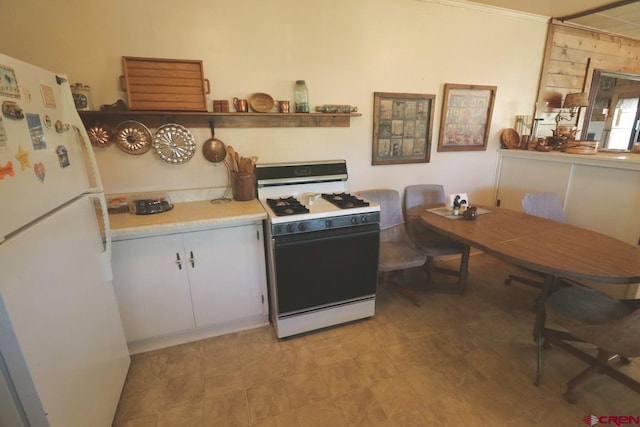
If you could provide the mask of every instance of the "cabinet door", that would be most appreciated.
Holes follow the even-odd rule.
[[[183,234],[185,253],[189,258],[193,252],[194,264],[188,266],[195,320],[197,327],[255,316],[263,315],[263,294],[266,290],[266,279],[262,230],[259,224],[248,225]]]
[[[114,279],[114,285],[126,336],[129,342],[195,328],[187,271],[187,260],[185,259],[181,234],[170,235],[119,241],[113,242],[112,262]],[[178,265],[177,256],[179,256],[182,268]]]

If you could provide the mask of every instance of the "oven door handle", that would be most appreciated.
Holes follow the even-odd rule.
[[[281,236],[274,236],[275,248],[302,243],[324,241],[332,239],[345,239],[352,238],[357,235],[379,234],[379,224],[375,223],[350,227],[319,231],[305,233],[301,233]]]

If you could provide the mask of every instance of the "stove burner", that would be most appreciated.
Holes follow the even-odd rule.
[[[356,207],[360,207],[369,206],[369,202],[367,202],[351,194],[347,193],[335,193],[329,194],[323,193],[321,197],[336,206],[342,209],[347,209]]]
[[[275,199],[266,199],[268,205],[273,211],[276,216],[284,216],[298,214],[309,213],[309,209],[292,196],[283,198]]]

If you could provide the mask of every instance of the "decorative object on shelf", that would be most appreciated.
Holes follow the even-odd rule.
[[[536,151],[543,152],[549,152],[553,150],[554,146],[550,143],[548,139],[542,138],[538,138],[537,144],[535,148]]]
[[[350,113],[357,112],[358,108],[356,106],[346,105],[342,105],[327,104],[320,106],[316,106],[315,111],[323,113]]]
[[[144,124],[136,121],[130,120],[119,123],[114,132],[114,137],[118,147],[125,152],[129,154],[139,155],[147,152],[151,147],[152,134]]]
[[[577,127],[573,126],[557,126],[557,128],[552,130],[552,136],[546,138],[547,144],[558,150],[564,150],[569,142],[574,140],[577,132]]]
[[[123,56],[123,63],[124,76],[120,78],[121,89],[126,93],[130,110],[186,111],[207,111],[207,101],[206,96],[210,91],[209,81],[204,77],[202,60],[188,60],[130,57]],[[185,86],[191,88],[189,92],[184,91]],[[180,93],[180,98],[175,94]]]
[[[539,123],[544,120],[544,115],[547,111],[548,107],[548,101],[540,101],[536,103],[535,110],[534,118],[532,128],[531,136],[528,141],[533,141],[537,140],[537,135]]]
[[[269,95],[265,93],[253,93],[249,98],[249,104],[255,112],[263,113],[267,113],[271,111],[274,107],[275,103],[274,99]]]
[[[238,112],[248,112],[248,101],[245,99],[240,99],[234,96],[233,101],[234,109]]]
[[[111,104],[104,104],[100,106],[100,111],[124,111],[128,110],[128,108],[126,104],[123,99],[118,99],[115,103]]]
[[[289,113],[290,111],[290,102],[286,100],[280,100],[282,101],[278,101],[277,106],[278,104],[278,111],[281,113]]]
[[[500,137],[502,144],[503,148],[512,149],[518,149],[520,146],[520,137],[518,133],[515,129],[511,128],[507,128],[502,130]]]
[[[309,113],[309,98],[308,89],[305,80],[297,80],[294,87],[294,91],[295,113]]]
[[[227,100],[214,100],[213,103],[213,112],[229,112],[229,101]]]
[[[581,107],[587,107],[589,104],[589,98],[588,93],[584,92],[579,93],[571,93],[566,96],[563,104],[562,108],[555,118],[556,126],[559,126],[560,121],[572,121],[578,112]],[[564,109],[569,109],[568,115],[565,115]]]
[[[87,133],[92,146],[97,147],[105,147],[110,145],[113,141],[113,133],[111,129],[105,125],[97,123],[87,129]]]
[[[203,143],[202,150],[203,155],[207,161],[212,162],[216,166],[222,162],[226,169],[226,185],[225,190],[222,196],[212,200],[210,202],[215,204],[226,203],[232,201],[229,197],[231,190],[231,172],[229,163],[227,160],[227,147],[222,141],[215,137],[215,125],[213,121],[210,121],[211,137]]]
[[[532,127],[533,117],[529,115],[515,115],[515,123],[514,128],[518,133],[520,135],[531,135]]]
[[[173,164],[180,164],[189,161],[193,156],[196,150],[196,143],[194,138],[190,131],[181,125],[173,123],[169,123],[162,126],[157,129],[154,135],[152,144],[158,157],[167,162]]]
[[[489,130],[497,88],[496,86],[488,86],[453,84],[445,84],[438,147],[438,152],[451,151],[484,151],[487,147]]]
[[[597,154],[598,151],[599,141],[590,141],[572,140],[568,141],[566,147],[564,151],[570,154],[577,154],[592,155]]]
[[[71,90],[75,106],[77,110],[81,110],[86,111],[94,109],[91,102],[90,86],[79,83],[75,83],[75,85],[71,86]]]
[[[372,165],[398,164],[405,163],[428,163],[430,158],[432,129],[435,95],[429,94],[390,93],[380,92],[374,92],[374,99],[373,142],[372,153]]]

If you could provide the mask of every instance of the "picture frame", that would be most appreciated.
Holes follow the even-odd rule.
[[[484,86],[446,83],[444,87],[443,102],[437,152],[458,151],[486,151],[493,109],[497,89],[497,86]]]
[[[429,94],[374,92],[374,111],[372,157],[372,165],[380,165],[414,163],[426,163],[430,162],[430,156],[435,95]]]

